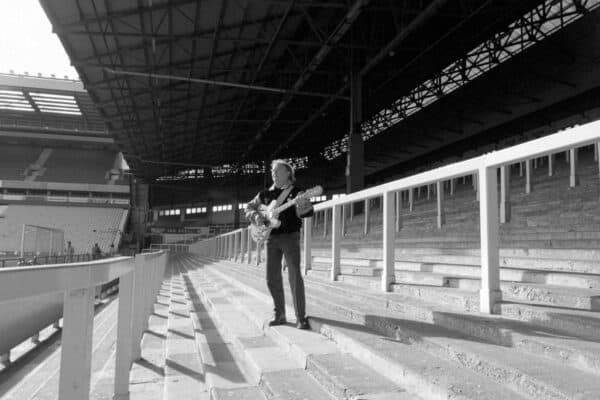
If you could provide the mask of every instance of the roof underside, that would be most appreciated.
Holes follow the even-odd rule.
[[[406,0],[329,0],[325,1],[289,0],[145,1],[41,0],[44,8],[116,142],[138,175],[153,178],[165,171],[145,162],[152,161],[181,169],[194,165],[214,166],[262,161],[274,157],[322,156],[325,148],[348,133],[350,104],[348,100],[352,65],[361,74],[363,85],[363,119],[369,119],[481,43],[505,29],[518,18],[544,2],[537,0],[438,0],[428,1]]]

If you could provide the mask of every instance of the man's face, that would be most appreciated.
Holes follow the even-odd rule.
[[[271,173],[273,181],[276,187],[280,187],[286,184],[289,180],[290,174],[286,167],[282,164],[278,164],[272,169]]]

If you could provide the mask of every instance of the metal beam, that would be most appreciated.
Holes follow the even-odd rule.
[[[356,0],[350,7],[340,22],[326,40],[321,49],[317,52],[306,66],[293,86],[294,90],[299,90],[309,79],[312,74],[321,64],[327,56],[335,44],[340,41],[361,13],[363,9],[369,2],[369,0]],[[290,102],[294,94],[288,94],[282,100],[273,113],[256,135],[252,144],[245,153],[242,158],[243,162],[266,132],[274,121],[289,102]],[[326,100],[324,104],[318,109],[321,110],[328,107],[334,99],[333,97]],[[336,92],[335,96],[341,96],[346,90],[348,83],[346,83],[341,89]],[[292,136],[297,136],[304,128],[297,130]],[[273,156],[274,156],[283,148],[281,145]],[[315,114],[308,120],[312,121],[316,118]],[[286,145],[291,140],[287,139]],[[306,123],[302,126],[309,126]]]

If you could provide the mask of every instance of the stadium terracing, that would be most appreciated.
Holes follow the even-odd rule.
[[[0,399],[174,399],[600,399],[600,253],[600,107],[600,0],[451,1],[305,0],[138,1],[42,0],[42,5],[82,81],[0,74],[0,245],[23,265],[27,256],[46,257],[40,264],[0,268]],[[291,325],[267,326],[273,302],[264,281],[267,243],[254,241],[242,213],[245,203],[269,184],[269,164],[280,157],[295,166],[299,187],[324,186],[325,192],[312,198],[315,214],[303,220],[301,249],[310,331],[298,330]],[[72,258],[67,251],[42,247],[55,240],[58,230],[88,253],[93,242],[101,241],[102,260]],[[295,321],[289,287],[285,286],[289,321]],[[123,157],[131,169],[124,174]]]

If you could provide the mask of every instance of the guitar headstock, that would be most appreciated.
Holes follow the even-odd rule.
[[[308,189],[298,196],[299,197],[306,198],[310,198],[316,196],[320,196],[323,192],[323,187],[319,185],[318,185]]]

